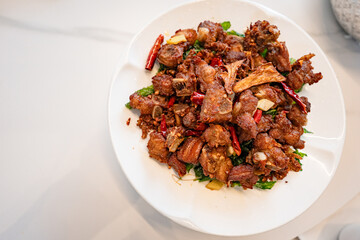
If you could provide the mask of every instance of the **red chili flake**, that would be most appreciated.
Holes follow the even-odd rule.
[[[156,40],[149,53],[145,67],[146,70],[152,70],[154,64],[159,50],[161,48],[161,44],[162,44],[164,40],[164,37],[161,33]]]
[[[128,118],[128,119],[126,123],[128,126],[129,126],[131,119],[132,118]]]
[[[167,129],[165,116],[166,115],[162,114],[162,119],[160,125],[160,130],[162,135],[166,138],[166,135]]]
[[[222,59],[218,57],[214,57],[211,61],[210,66],[214,67],[217,66],[222,66],[223,64]]]
[[[172,96],[169,101],[168,104],[168,108],[170,108],[174,105],[176,98],[175,96]]]
[[[238,138],[236,134],[235,128],[231,126],[229,126],[230,134],[231,132],[232,141],[232,145],[236,154],[239,156],[241,155],[241,148],[239,143]]]
[[[201,93],[197,92],[193,92],[190,98],[190,100],[194,103],[198,105],[202,105],[203,101],[205,95]]]
[[[262,110],[258,109],[255,111],[255,112],[253,117],[256,123],[259,123],[261,119],[262,115]]]

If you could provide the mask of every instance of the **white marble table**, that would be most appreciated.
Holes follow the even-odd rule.
[[[101,1],[69,0],[48,1],[42,0],[2,0],[0,4],[0,206],[0,239],[170,239],[222,239],[187,229],[167,219],[147,204],[130,185],[119,166],[112,149],[107,126],[107,98],[112,77],[119,58],[136,32],[157,15],[176,5],[187,1],[168,1],[164,0],[142,1],[105,0]],[[295,1],[277,0],[270,1],[258,0],[262,4],[269,6],[294,20],[316,40],[327,55],[336,72],[345,97],[347,120],[347,135],[341,162],[334,178],[325,192],[313,206],[300,216],[286,225],[265,233],[240,239],[290,239],[306,231],[325,219],[355,196],[360,189],[357,179],[357,172],[360,168],[360,161],[358,152],[360,112],[358,93],[360,89],[360,47],[341,30],[334,18],[328,1],[299,0]]]

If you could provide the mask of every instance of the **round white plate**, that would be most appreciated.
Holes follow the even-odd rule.
[[[230,1],[204,0],[180,6],[165,13],[149,24],[134,38],[123,60],[120,64],[111,89],[109,100],[109,117],[110,131],[114,149],[124,173],[138,193],[151,205],[161,213],[180,224],[205,233],[230,236],[241,236],[254,234],[270,230],[285,224],[302,213],[316,201],[325,189],[334,174],[339,162],[344,141],[345,123],[345,116],[343,99],[339,85],[333,70],[323,52],[307,33],[289,19],[261,5],[245,1],[228,0]],[[158,35],[162,33],[168,36],[181,28],[196,28],[201,21],[208,20],[220,22],[231,21],[232,29],[241,32],[253,22],[264,19],[278,26],[281,32],[280,40],[286,42],[291,57],[298,58],[310,52],[316,54],[312,61],[316,72],[321,71],[325,79],[312,86],[305,86],[301,94],[308,97],[313,106],[308,117],[308,124],[306,128],[315,133],[302,135],[307,144],[304,150],[308,155],[303,161],[303,171],[296,173],[290,172],[285,179],[276,183],[272,190],[242,190],[238,188],[223,188],[219,191],[211,191],[205,188],[205,183],[194,181],[175,181],[173,170],[153,159],[149,158],[145,140],[141,139],[141,130],[135,125],[139,115],[137,110],[130,111],[123,105],[129,101],[129,95],[140,88],[151,85],[151,77],[156,73],[158,65],[151,73],[144,69],[148,53]],[[127,127],[126,122],[130,116],[131,124]]]

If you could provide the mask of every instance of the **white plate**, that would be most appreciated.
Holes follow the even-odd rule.
[[[345,127],[345,116],[343,99],[339,85],[333,70],[323,52],[304,30],[287,18],[261,5],[245,1],[227,1],[207,0],[183,5],[169,11],[156,19],[143,29],[133,40],[114,78],[109,99],[109,120],[111,137],[115,151],[122,169],[133,186],[146,201],[161,213],[180,224],[205,233],[230,236],[241,236],[254,234],[270,230],[285,224],[302,213],[314,203],[326,188],[337,168],[343,147]],[[285,180],[279,181],[272,190],[239,190],[239,188],[223,188],[219,191],[211,191],[205,188],[205,183],[190,181],[175,182],[172,169],[148,157],[147,140],[141,140],[141,130],[135,125],[138,118],[137,111],[130,111],[124,107],[130,94],[143,87],[151,84],[151,77],[155,74],[156,68],[151,73],[144,70],[147,54],[159,33],[172,33],[181,28],[196,28],[201,21],[208,20],[220,22],[230,20],[233,28],[241,33],[251,22],[265,19],[278,26],[281,32],[280,39],[286,42],[291,57],[297,58],[310,52],[317,54],[313,59],[314,70],[323,72],[324,79],[317,84],[305,87],[301,94],[307,96],[312,104],[311,112],[308,116],[308,128],[315,134],[304,134],[303,139],[307,142],[304,151],[309,155],[303,161],[303,171],[296,173],[290,172]],[[125,124],[128,117],[132,117],[130,127]]]

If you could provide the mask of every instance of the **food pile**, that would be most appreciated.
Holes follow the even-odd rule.
[[[252,25],[242,34],[230,29],[230,22],[216,23],[209,21],[200,22],[198,29],[180,29],[163,44],[164,36],[160,34],[149,54],[145,68],[151,71],[156,60],[160,65],[158,72],[152,78],[152,85],[137,91],[131,95],[127,107],[140,110],[140,116],[137,124],[142,130],[142,138],[146,138],[149,132],[150,136],[147,146],[151,157],[173,168],[180,178],[193,168],[197,179],[201,181],[210,181],[207,187],[211,189],[219,189],[225,184],[229,186],[240,186],[244,189],[256,187],[269,190],[277,180],[281,180],[291,171],[299,172],[302,168],[300,161],[305,154],[297,150],[305,148],[301,135],[307,131],[304,127],[307,122],[307,115],[310,111],[310,103],[306,97],[298,95],[304,84],[313,84],[322,79],[322,73],[314,73],[311,60],[314,54],[307,54],[296,60],[290,58],[285,42],[277,41],[280,34],[279,29],[267,21],[258,21]]]

